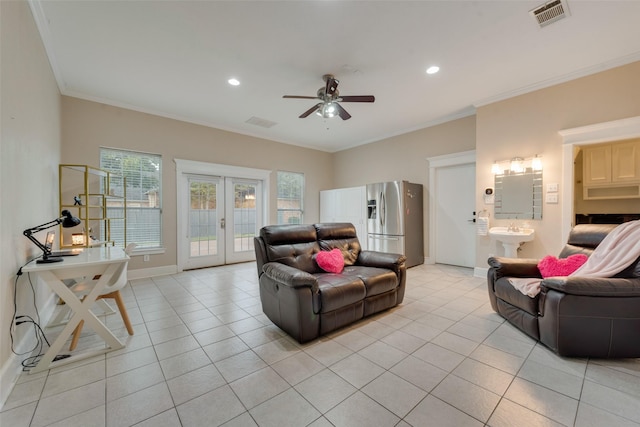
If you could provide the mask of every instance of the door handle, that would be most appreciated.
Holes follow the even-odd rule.
[[[221,229],[225,229],[225,227],[226,223],[225,218],[222,218],[220,221],[220,223]]]

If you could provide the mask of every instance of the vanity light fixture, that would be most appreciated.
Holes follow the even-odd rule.
[[[515,157],[509,160],[494,161],[491,168],[492,174],[497,175],[508,173],[523,173],[529,168],[535,171],[542,171],[542,161],[540,155],[535,155],[535,157],[529,158]]]
[[[523,158],[519,157],[514,157],[511,161],[510,165],[510,169],[512,172],[519,173],[524,171],[525,169],[523,164],[524,160]]]
[[[498,162],[494,162],[492,165],[492,169],[491,170],[494,175],[500,174],[502,171]]]
[[[531,160],[531,165],[532,169],[537,171],[542,170],[542,163],[541,156],[537,155]]]

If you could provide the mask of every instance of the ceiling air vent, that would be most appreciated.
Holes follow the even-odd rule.
[[[546,3],[530,11],[530,15],[534,18],[541,28],[559,20],[569,15],[569,10],[566,1],[562,0],[555,0]]]
[[[276,122],[271,121],[253,116],[253,117],[249,118],[246,122],[247,123],[266,128],[270,128],[277,124]]]

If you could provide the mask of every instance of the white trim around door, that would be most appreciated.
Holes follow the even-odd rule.
[[[176,220],[177,224],[176,229],[177,237],[176,241],[177,247],[177,272],[183,271],[188,255],[184,246],[180,243],[187,234],[186,229],[188,222],[184,215],[184,210],[180,208],[188,204],[189,195],[185,190],[186,186],[182,185],[184,177],[190,175],[217,176],[252,179],[263,181],[262,194],[264,202],[262,223],[267,224],[269,194],[271,170],[267,170],[227,165],[180,159],[174,159],[176,166]]]
[[[599,143],[640,137],[640,116],[574,128],[561,130],[559,132],[563,139],[562,156],[562,179],[563,183],[561,220],[562,242],[566,242],[574,222],[574,160],[577,153],[576,147]]]
[[[432,157],[427,158],[429,165],[429,254],[425,262],[433,264],[436,259],[435,255],[437,250],[435,243],[436,227],[436,205],[438,199],[436,181],[436,170],[439,168],[474,163],[476,163],[476,154],[475,150],[462,152]]]

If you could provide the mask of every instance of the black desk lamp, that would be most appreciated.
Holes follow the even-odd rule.
[[[51,249],[43,244],[33,237],[33,234],[38,232],[55,226],[61,224],[63,228],[68,228],[76,226],[80,224],[81,220],[76,217],[72,216],[71,212],[67,210],[61,212],[62,216],[44,224],[26,230],[22,233],[39,248],[43,251],[42,259],[38,259],[37,263],[50,263],[63,261],[63,258],[57,257],[50,257],[51,253]]]

